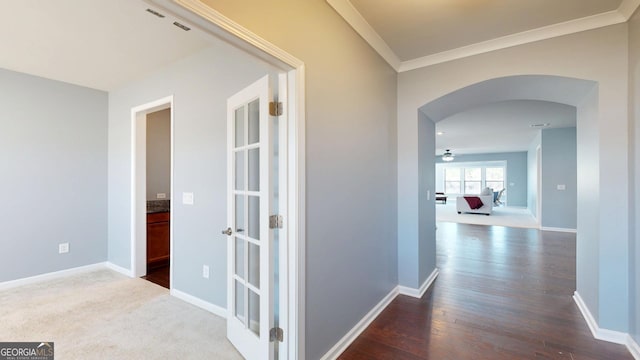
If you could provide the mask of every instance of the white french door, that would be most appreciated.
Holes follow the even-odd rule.
[[[269,229],[269,216],[272,202],[271,179],[272,144],[270,140],[272,126],[269,117],[269,102],[271,98],[270,80],[268,75],[227,99],[227,126],[228,186],[227,195],[228,227],[223,233],[227,235],[228,242],[227,337],[246,359],[273,359],[274,351],[269,332],[274,322],[273,290],[272,233]]]

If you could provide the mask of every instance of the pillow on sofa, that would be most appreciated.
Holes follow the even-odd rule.
[[[467,202],[470,208],[474,210],[481,208],[484,205],[482,201],[479,197],[475,196],[465,196],[464,198]]]
[[[481,192],[481,195],[492,195],[493,193],[493,189],[492,189],[488,187],[484,188]]]

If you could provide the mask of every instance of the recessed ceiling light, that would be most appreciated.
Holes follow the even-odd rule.
[[[443,135],[445,133],[441,131],[439,131],[435,134],[439,135]]]
[[[531,124],[530,127],[533,128],[541,128],[548,127],[552,124],[548,123],[542,123],[538,124]]]

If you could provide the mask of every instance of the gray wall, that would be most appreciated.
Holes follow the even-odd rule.
[[[527,159],[527,152],[511,152],[507,153],[468,154],[457,156],[455,162],[472,162],[495,161],[506,161],[507,170],[506,173],[507,205],[512,206],[516,206],[527,207],[527,201],[528,178]],[[436,163],[445,163],[439,155],[435,159]]]
[[[172,206],[173,214],[173,288],[226,309],[227,238],[219,232],[227,226],[226,209],[226,102],[229,97],[274,69],[222,41],[213,42],[211,47],[168,66],[162,71],[109,93],[109,261],[125,268],[130,268],[130,194],[131,108],[171,95],[174,96],[174,200]],[[194,192],[194,205],[183,205],[181,200],[182,192]],[[202,275],[202,265],[210,265],[210,279],[203,279]]]
[[[397,159],[396,125],[397,73],[324,1],[283,0],[279,1],[224,1],[204,0],[207,4],[305,62],[306,72],[306,207],[307,243],[306,280],[306,358],[311,360],[320,358],[397,285],[396,204],[396,177]]]
[[[640,190],[637,185],[640,180],[640,99],[637,98],[640,93],[640,48],[638,45],[640,42],[640,11],[636,11],[629,24],[629,57],[630,104],[632,124],[630,134],[632,146],[632,160],[630,163],[633,167],[631,182],[633,185],[634,199],[633,204],[630,209],[633,228],[631,232],[632,236],[629,256],[631,275],[629,279],[630,289],[629,288],[630,296],[630,334],[637,343],[640,343],[640,225]]]
[[[542,203],[541,222],[543,227],[571,229],[576,229],[577,207],[577,187],[576,128],[561,128],[557,129],[542,129]],[[558,185],[565,185],[565,190],[558,190]]]
[[[541,146],[541,133],[540,130],[529,146],[527,154],[527,206],[532,215],[539,221],[541,219],[537,219],[537,210],[538,188],[538,176],[537,153],[538,146]]]
[[[146,186],[147,200],[152,200],[156,199],[158,193],[165,193],[169,200],[171,187],[170,188],[171,152],[171,109],[164,109],[147,115],[147,123],[146,138],[147,146],[146,151],[147,181]]]
[[[0,208],[0,249],[0,282],[106,261],[107,255],[106,216],[107,212],[107,135],[107,93],[60,82],[0,69],[0,119],[2,126],[0,133],[0,186],[4,191]],[[58,255],[58,243],[70,243],[70,253]]]

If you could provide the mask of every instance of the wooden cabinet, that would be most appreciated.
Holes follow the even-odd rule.
[[[147,214],[147,267],[152,268],[169,264],[170,250],[170,224],[169,220],[170,216],[170,212],[161,212],[159,213],[151,213]]]

